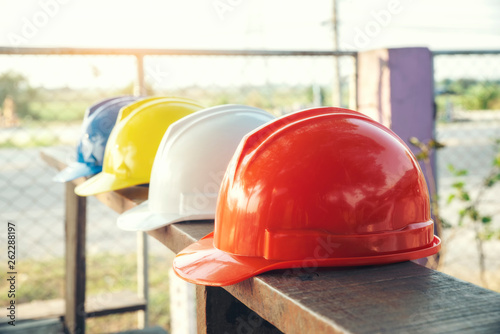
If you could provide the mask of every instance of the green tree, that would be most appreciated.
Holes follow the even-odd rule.
[[[485,110],[492,109],[493,105],[500,99],[500,85],[492,82],[485,82],[483,83],[474,85],[467,90],[464,97],[464,105],[467,109],[476,110]]]
[[[30,102],[36,97],[37,93],[36,89],[32,88],[29,83],[28,79],[21,74],[13,72],[8,72],[0,74],[0,107],[2,104],[6,97],[10,96],[13,100],[15,104],[17,116],[21,118],[28,116],[31,116]]]

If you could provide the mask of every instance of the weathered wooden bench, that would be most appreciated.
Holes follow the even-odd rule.
[[[500,333],[500,294],[410,262],[389,265],[345,268],[321,268],[313,270],[282,270],[269,272],[228,287],[196,287],[198,333],[411,333]],[[174,252],[178,252],[213,230],[213,221],[194,221],[174,224],[148,233]],[[137,187],[100,195],[96,197],[117,212],[124,212],[146,199],[145,189]],[[73,299],[73,303],[65,305],[67,312],[72,312],[71,320],[67,320],[66,325],[84,323],[83,315],[71,309],[78,301],[79,295],[71,289],[80,290],[81,281],[68,281],[67,298]],[[50,165],[60,169],[64,167],[64,157],[57,149],[42,153],[43,159]],[[80,217],[82,208],[76,204],[81,200],[71,192],[74,185],[70,182],[67,187],[67,202],[75,201],[75,208],[69,207],[71,216]],[[69,219],[66,223],[68,232],[79,234],[85,219]],[[70,255],[76,260],[83,257],[82,249],[73,249]]]

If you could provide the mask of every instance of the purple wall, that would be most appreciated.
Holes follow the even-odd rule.
[[[418,151],[409,142],[409,137],[417,137],[420,141],[425,142],[434,137],[434,107],[432,54],[428,48],[417,48],[381,49],[358,53],[358,111],[366,114],[390,128],[403,139],[414,152]],[[435,170],[434,156],[431,161],[434,172]],[[425,173],[425,167],[421,165]]]
[[[390,128],[405,141],[414,153],[419,150],[409,143],[409,138],[416,137],[422,142],[427,142],[434,137],[434,114],[433,60],[431,51],[426,48],[401,48],[397,49],[380,49],[358,53],[358,111],[366,114]],[[435,188],[430,185],[431,180],[422,161],[420,164],[424,173],[429,189]],[[433,153],[431,157],[431,168],[435,179],[435,158]],[[418,259],[416,263],[432,266],[434,262],[427,263],[427,259]]]

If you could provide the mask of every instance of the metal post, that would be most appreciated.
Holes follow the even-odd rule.
[[[349,108],[353,110],[357,110],[358,108],[358,59],[357,55],[353,57],[353,66],[349,87]]]
[[[136,85],[134,88],[134,95],[145,96],[147,95],[146,87],[145,85],[144,64],[144,56],[142,55],[136,55],[137,65],[137,80]]]
[[[332,93],[332,106],[341,107],[342,102],[341,97],[340,70],[339,59],[336,55],[333,58],[333,72]],[[333,0],[332,3],[333,8],[332,15],[333,37],[333,50],[338,52],[338,33],[337,10],[337,5],[336,0]]]
[[[70,334],[79,333],[83,334],[85,331],[85,320],[86,316],[85,309],[86,266],[86,256],[85,252],[86,238],[86,198],[77,196],[74,192],[75,185],[67,181],[66,186],[65,203],[66,201],[65,213],[66,217],[65,222],[65,242],[66,252],[65,256],[66,264],[65,307],[65,313],[64,322],[65,332]]]
[[[145,299],[146,310],[138,312],[138,328],[141,329],[148,327],[148,251],[147,234],[144,232],[137,232],[137,281],[138,297]]]

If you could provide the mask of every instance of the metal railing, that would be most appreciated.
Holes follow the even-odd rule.
[[[144,57],[149,56],[225,56],[262,57],[296,57],[300,56],[319,57],[339,57],[348,56],[354,58],[353,75],[353,83],[356,79],[356,69],[357,52],[351,51],[327,51],[295,50],[237,50],[183,49],[127,49],[105,48],[25,48],[0,47],[0,54],[13,55],[81,55],[130,56],[135,56],[137,63],[137,82],[138,86],[137,93],[142,96],[147,94],[145,83]],[[349,106],[355,110],[356,92],[356,85],[352,84],[350,88],[351,102]]]

